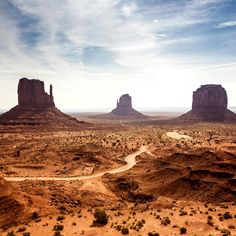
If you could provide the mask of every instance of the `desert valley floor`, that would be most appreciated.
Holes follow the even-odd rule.
[[[78,130],[48,130],[40,131],[35,128],[29,128],[0,126],[0,235],[6,236],[17,235],[31,235],[35,236],[48,235],[91,235],[157,235],[236,235],[236,124],[216,124],[204,123],[179,125],[169,124],[155,125],[136,123],[113,123],[97,124],[89,128]],[[96,209],[104,209],[108,217],[108,223],[104,225],[94,224],[94,213]]]

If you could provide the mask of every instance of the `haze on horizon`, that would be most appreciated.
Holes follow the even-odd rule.
[[[190,107],[192,100],[192,92],[202,84],[221,84],[228,92],[229,106],[236,106],[236,0],[230,0],[77,0],[54,0],[46,1],[36,0],[32,1],[24,0],[1,0],[0,8],[0,109],[8,109],[17,104],[17,88],[18,80],[23,77],[45,80],[46,90],[49,91],[49,84],[53,85],[56,105],[62,109],[92,109],[114,107],[118,98],[125,93],[129,93],[133,99],[133,106],[141,108],[172,107]]]

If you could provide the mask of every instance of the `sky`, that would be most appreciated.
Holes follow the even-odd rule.
[[[236,106],[236,0],[52,0],[48,1],[36,0],[0,0],[0,109],[9,109],[17,104],[17,84],[21,77],[44,80],[47,92],[51,83],[54,89],[54,99],[57,107],[63,110],[84,110],[111,109],[116,105],[116,101],[122,94],[129,93],[132,97],[134,108],[151,109],[163,107],[190,107],[192,102],[192,92],[203,84],[221,84],[226,89],[228,94],[229,106]]]

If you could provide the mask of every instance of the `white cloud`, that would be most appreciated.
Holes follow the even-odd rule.
[[[121,9],[122,15],[126,16],[124,17],[129,17],[133,15],[137,8],[136,4],[133,2],[132,3],[126,4],[123,5]]]
[[[227,22],[218,23],[220,24],[216,25],[216,28],[220,28],[231,27],[236,26],[236,21],[225,21]]]
[[[9,97],[5,100],[0,99],[0,107],[10,107],[16,104],[16,87],[9,88],[6,92],[4,88],[8,80],[13,80],[10,86],[15,86],[17,80],[21,77],[37,78],[53,84],[55,88],[56,103],[59,107],[66,108],[112,107],[118,96],[122,93],[130,92],[138,107],[153,106],[185,106],[189,92],[186,92],[181,101],[175,99],[177,92],[176,88],[182,83],[185,91],[190,88],[190,93],[192,92],[192,81],[198,78],[198,73],[192,75],[188,70],[196,67],[201,68],[208,65],[204,59],[186,55],[174,56],[169,51],[165,52],[165,47],[181,44],[197,42],[198,36],[189,37],[179,34],[173,36],[176,30],[194,26],[209,21],[208,5],[219,2],[219,0],[192,0],[182,6],[173,1],[162,5],[140,7],[137,1],[126,3],[120,0],[69,0],[65,1],[53,0],[45,2],[41,0],[28,1],[24,0],[12,0],[16,7],[25,15],[33,16],[38,20],[32,29],[40,33],[40,39],[33,47],[29,47],[22,38],[22,29],[18,26],[18,22],[0,8],[0,80],[4,82],[4,86],[0,86],[0,94],[4,97]],[[115,54],[114,62],[126,68],[114,71],[110,68],[89,68],[83,64],[83,52],[86,47],[100,47]],[[167,92],[167,99],[162,99],[171,83],[171,92]],[[204,83],[208,74],[201,74],[201,82]],[[215,73],[214,77],[219,78],[220,74]],[[101,96],[101,89],[104,89],[103,96]],[[75,57],[72,61],[70,57]],[[155,104],[150,103],[155,100]],[[230,73],[229,78],[233,77]]]

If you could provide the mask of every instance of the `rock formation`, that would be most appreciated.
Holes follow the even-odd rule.
[[[178,118],[182,119],[191,120],[215,121],[236,120],[236,114],[235,114],[231,111],[227,109],[228,100],[226,90],[220,85],[216,85],[210,84],[208,85],[203,85],[195,91],[194,90],[193,95],[192,110]]]
[[[145,118],[146,116],[144,115],[132,108],[132,100],[131,96],[128,95],[130,94],[125,94],[121,96],[119,100],[117,100],[117,107],[113,110],[111,112],[113,115],[122,117],[127,118]]]
[[[55,107],[53,95],[53,89],[51,84],[50,87],[50,94],[46,94],[44,87],[44,82],[37,80],[30,80],[26,78],[22,78],[19,82],[18,87],[18,105],[13,108],[9,111],[5,113],[0,116],[0,124],[9,125],[39,125],[62,126],[76,126],[87,123],[81,122],[74,118],[70,116],[63,113]]]
[[[53,99],[52,89],[52,85],[50,85],[50,95],[47,94],[44,89],[44,83],[43,81],[35,80],[30,80],[26,78],[22,78],[19,82],[18,87],[18,102],[19,106],[41,107],[54,107],[55,105]]]

